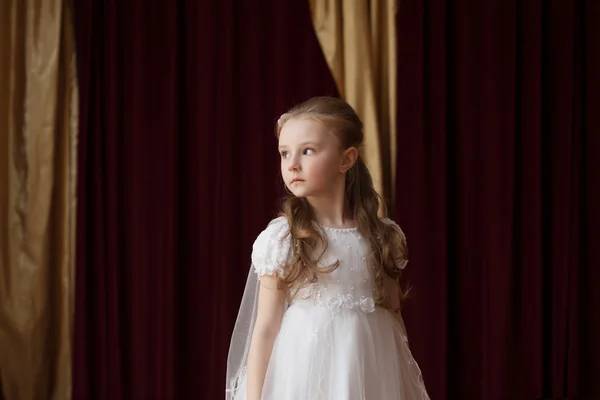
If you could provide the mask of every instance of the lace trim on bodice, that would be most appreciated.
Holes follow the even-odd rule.
[[[366,313],[371,313],[375,311],[375,303],[372,297],[363,296],[359,299],[355,298],[352,294],[339,294],[329,298],[327,302],[327,308],[335,312],[340,310],[343,308],[352,310],[356,309],[362,311]]]
[[[299,293],[292,300],[290,305],[297,303],[301,304],[306,302],[310,302],[314,306],[324,307],[335,313],[339,312],[343,309],[350,310],[361,311],[365,313],[371,313],[375,311],[375,301],[372,296],[362,295],[356,295],[354,286],[351,289],[352,293],[342,292],[334,293],[330,293],[327,286],[323,285],[318,282],[314,282],[306,290],[303,295]]]

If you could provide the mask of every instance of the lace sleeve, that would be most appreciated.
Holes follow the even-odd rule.
[[[284,272],[283,268],[288,258],[291,248],[291,239],[288,234],[289,228],[287,221],[285,217],[280,217],[271,221],[265,229],[258,236],[254,243],[251,257],[255,272],[258,276],[279,274],[281,276]]]

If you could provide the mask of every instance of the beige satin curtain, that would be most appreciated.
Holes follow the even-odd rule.
[[[11,400],[50,399],[68,399],[71,394],[71,348],[73,303],[75,192],[75,156],[77,109],[77,90],[71,6],[64,0],[0,0],[0,379],[5,398]]]
[[[341,95],[345,100],[355,108],[364,123],[365,143],[363,154],[365,161],[370,169],[378,191],[384,198],[389,207],[392,203],[395,191],[396,149],[396,31],[395,23],[396,0],[309,0],[311,9],[314,28]]]

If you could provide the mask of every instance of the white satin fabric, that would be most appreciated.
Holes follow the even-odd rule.
[[[336,260],[340,260],[340,266],[331,273],[320,277],[318,282],[300,290],[286,305],[281,328],[275,343],[265,378],[262,398],[270,400],[322,399],[349,400],[368,400],[429,399],[422,379],[420,370],[410,351],[407,337],[395,315],[390,311],[375,305],[368,263],[369,246],[356,229],[341,229],[323,228],[328,240],[328,246],[322,265],[329,265]],[[290,238],[284,239],[288,229],[286,218],[277,218],[260,234],[254,245],[252,259],[253,266],[232,341],[228,369],[227,399],[246,400],[245,385],[247,352],[256,311],[257,276],[286,272],[280,267],[291,254]]]

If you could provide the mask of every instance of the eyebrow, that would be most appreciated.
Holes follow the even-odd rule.
[[[300,143],[299,146],[312,145],[320,144],[318,143],[320,142],[308,141],[306,142]],[[278,147],[280,150],[288,148],[288,146],[284,145]]]

